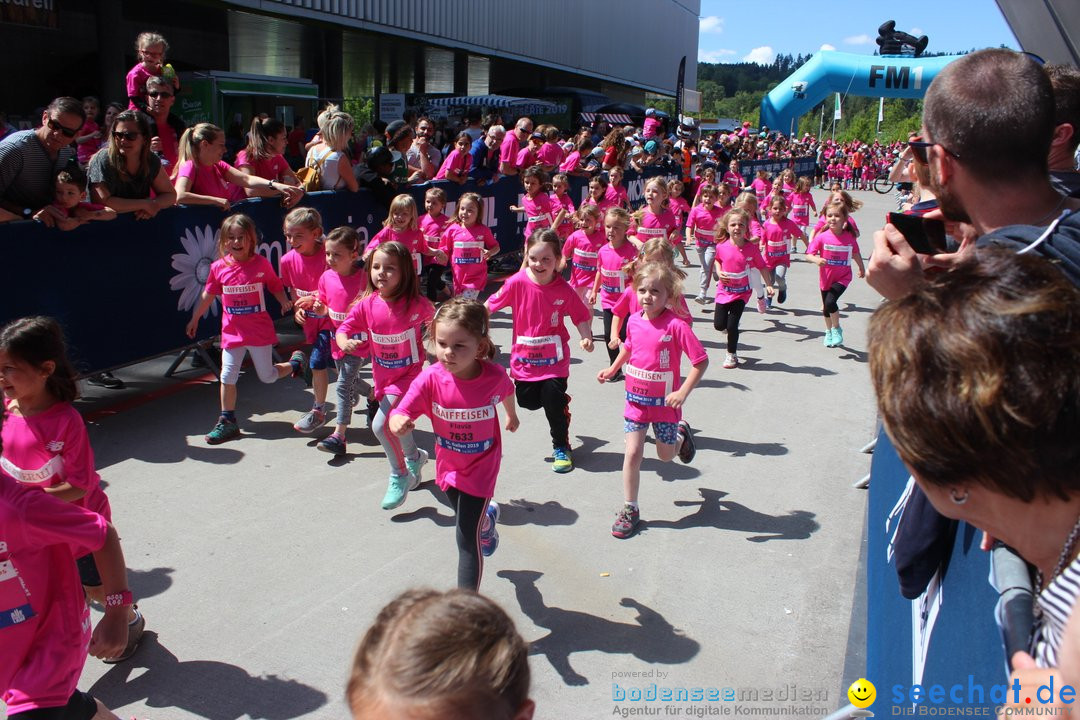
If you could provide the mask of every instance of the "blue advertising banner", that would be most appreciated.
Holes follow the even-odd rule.
[[[816,162],[815,157],[803,157],[792,159],[769,159],[740,161],[739,170],[744,180],[744,186],[748,186],[755,178],[757,171],[764,170],[771,178],[775,178],[784,168],[792,167],[796,177],[805,176],[813,179]]]
[[[0,224],[0,242],[5,248],[6,265],[19,271],[6,273],[0,313],[0,324],[22,316],[44,314],[56,317],[64,329],[80,372],[90,373],[177,351],[191,344],[184,331],[208,274],[210,264],[217,258],[217,232],[226,214],[205,205],[165,209],[151,220],[136,221],[130,213],[108,222],[93,222],[66,233],[32,221]],[[482,221],[491,228],[504,254],[521,249],[524,217],[509,211],[510,205],[521,205],[521,184],[517,178],[507,178],[478,188],[474,184],[438,183],[448,195],[447,213],[452,215],[457,199],[465,192],[477,192],[485,199]],[[380,229],[387,212],[367,191],[308,193],[300,204],[316,208],[322,215],[326,232],[343,224],[357,228],[364,243]],[[287,248],[281,229],[286,210],[273,198],[238,202],[229,212],[248,214],[259,230],[258,250],[276,266]],[[641,203],[646,178],[663,173],[653,168],[643,177],[629,170],[625,180],[631,204]],[[217,302],[200,324],[197,339],[211,338],[221,330]],[[572,177],[570,192],[577,206],[587,191],[584,178]],[[422,213],[423,198],[429,184],[408,187]],[[265,300],[273,316],[280,310],[269,295]]]

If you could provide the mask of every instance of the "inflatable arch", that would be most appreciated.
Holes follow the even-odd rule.
[[[760,109],[760,123],[785,134],[791,131],[798,118],[834,92],[846,95],[893,98],[921,98],[929,84],[941,69],[959,56],[912,57],[906,56],[872,56],[824,50],[819,52],[763,98]]]

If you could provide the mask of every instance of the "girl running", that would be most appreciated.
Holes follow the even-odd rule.
[[[409,194],[399,194],[391,202],[383,228],[370,240],[364,251],[363,259],[366,263],[373,251],[383,243],[394,241],[398,242],[408,249],[412,260],[415,274],[419,275],[422,267],[422,255],[445,261],[438,251],[430,249],[424,236],[420,230],[416,202]]]
[[[839,323],[840,316],[837,301],[852,280],[851,262],[854,261],[858,269],[857,277],[864,278],[865,269],[856,238],[846,227],[848,220],[848,207],[843,201],[833,201],[826,208],[825,214],[826,228],[811,241],[806,251],[807,259],[819,266],[819,284],[822,296],[826,331],[823,341],[826,347],[837,347],[843,345],[843,333]]]
[[[782,196],[772,198],[769,207],[770,216],[763,227],[763,242],[765,251],[764,255],[767,267],[773,272],[777,289],[777,302],[782,304],[786,299],[786,275],[790,265],[790,249],[796,245],[797,240],[803,240],[804,246],[808,243],[805,234],[787,215],[787,206]]]
[[[458,200],[455,223],[451,224],[443,234],[441,249],[443,256],[448,258],[453,272],[454,294],[463,296],[475,300],[487,285],[487,261],[499,252],[499,245],[490,230],[479,221],[483,211],[483,201],[477,193],[465,193]]]
[[[527,220],[524,232],[526,238],[531,237],[536,230],[555,227],[560,224],[565,213],[561,207],[553,202],[550,193],[551,187],[548,183],[546,174],[539,166],[534,166],[527,169],[522,176],[522,181],[525,192],[521,206],[511,206],[510,211],[516,213],[525,213]]]
[[[690,207],[683,195],[684,189],[683,183],[676,179],[668,181],[668,207],[674,215],[677,223],[676,233],[670,239],[673,246],[680,254],[683,268],[690,267],[690,263],[684,243],[684,236],[685,222],[690,211]]]
[[[390,417],[390,431],[402,438],[411,435],[417,417],[429,415],[436,438],[436,483],[446,494],[454,508],[458,554],[458,587],[478,590],[482,576],[483,556],[490,555],[497,543],[495,528],[498,506],[491,502],[499,470],[502,452],[497,406],[501,404],[506,414],[505,428],[512,433],[519,425],[514,398],[514,386],[503,367],[491,362],[497,351],[489,335],[489,315],[483,304],[464,298],[455,298],[441,305],[427,332],[427,347],[438,359],[416,378]]]
[[[737,196],[742,189],[743,181],[742,175],[739,171],[739,165],[737,160],[734,159],[730,161],[727,171],[724,174],[721,182],[729,187],[731,197]]]
[[[17,319],[0,330],[0,371],[4,400],[2,428],[0,432],[0,470],[24,485],[40,489],[60,500],[101,515],[105,522],[112,520],[110,503],[102,488],[83,418],[72,404],[78,396],[77,377],[69,358],[61,328],[54,319],[40,316]],[[78,574],[86,597],[107,608],[102,578],[92,554],[87,552],[77,557]],[[144,630],[145,620],[135,605],[127,604],[128,642],[122,653],[106,661],[112,663],[126,660],[135,652]],[[0,574],[0,582],[7,578]]]
[[[569,177],[563,173],[558,173],[552,177],[552,191],[551,198],[553,205],[556,209],[561,208],[563,212],[562,221],[555,228],[560,238],[564,241],[571,235],[575,228],[573,219],[575,211],[575,206],[568,193],[569,187]]]
[[[306,372],[307,361],[302,350],[295,351],[288,362],[274,364],[272,358],[273,346],[278,341],[273,322],[265,307],[264,288],[270,292],[279,303],[283,315],[292,310],[292,302],[284,292],[284,286],[268,260],[255,252],[257,240],[255,223],[249,216],[238,214],[224,219],[219,234],[218,247],[219,259],[213,263],[204,289],[185,331],[190,339],[195,337],[200,318],[205,315],[216,297],[220,296],[223,308],[221,335],[222,361],[220,388],[221,415],[216,425],[205,437],[207,444],[218,444],[241,436],[235,413],[237,398],[236,384],[245,355],[250,354],[259,379],[265,383],[272,383],[287,375],[298,377]]]
[[[795,190],[790,197],[791,218],[795,224],[799,226],[804,235],[809,224],[810,211],[818,211],[810,189],[812,184],[808,177],[803,176],[798,179]],[[794,242],[790,248],[793,253],[796,249]]]
[[[833,202],[841,202],[845,207],[848,216],[844,229],[857,239],[861,234],[856,223],[851,214],[861,208],[863,203],[852,198],[849,193],[836,185],[832,190],[829,198],[819,212],[819,217],[810,235],[811,242],[826,226],[826,210]]]
[[[626,337],[613,364],[598,374],[599,382],[611,382],[625,365],[626,399],[624,414],[624,429],[626,444],[623,467],[624,506],[619,512],[612,527],[612,535],[623,540],[633,535],[639,523],[638,495],[646,432],[650,423],[653,427],[658,459],[666,463],[678,455],[681,462],[690,463],[696,451],[690,426],[682,418],[681,410],[690,392],[700,380],[708,364],[707,353],[687,323],[670,310],[674,299],[682,294],[679,276],[667,264],[645,264],[636,271],[633,282],[642,311],[629,316]],[[681,357],[686,354],[692,367],[684,381],[681,375]]]
[[[583,201],[583,205],[588,204],[597,206],[602,213],[606,213],[608,209],[617,205],[607,196],[608,184],[608,180],[604,174],[599,174],[590,179],[588,186],[588,197]]]
[[[569,405],[570,397],[566,392],[570,367],[569,336],[563,320],[568,317],[579,333],[581,349],[592,352],[591,312],[557,271],[562,256],[559,237],[553,230],[536,230],[528,239],[525,250],[525,268],[506,280],[502,287],[486,301],[486,306],[492,314],[507,306],[513,309],[513,343],[510,355],[510,373],[515,382],[517,404],[528,410],[543,409],[549,424],[553,448],[553,472],[566,473],[573,470],[568,430],[570,419]]]
[[[707,295],[712,279],[712,267],[716,244],[716,226],[724,212],[715,206],[719,195],[726,193],[726,185],[719,189],[715,185],[708,184],[701,186],[700,201],[689,213],[686,224],[686,244],[693,243],[696,248],[700,264],[699,292],[695,299],[696,303],[704,305],[709,301]]]
[[[568,260],[571,266],[570,284],[581,299],[591,306],[591,302],[585,299],[594,282],[598,267],[598,253],[607,240],[601,221],[602,216],[598,206],[583,204],[574,216],[578,228],[564,243],[561,253],[565,265]]]
[[[714,312],[714,329],[727,332],[727,353],[723,367],[729,369],[737,367],[739,360],[737,354],[740,320],[747,302],[751,296],[750,269],[757,269],[766,276],[768,283],[766,291],[770,296],[774,292],[772,275],[756,245],[748,241],[749,214],[744,210],[737,208],[728,212],[721,221],[717,230],[717,245],[714,270],[718,279]]]
[[[763,203],[765,198],[771,187],[768,173],[764,170],[758,170],[755,179],[751,182],[750,189],[756,197],[759,204]]]
[[[322,241],[322,220],[318,211],[306,207],[292,210],[284,220],[284,236],[291,249],[279,261],[282,283],[292,298],[296,322],[303,327],[305,342],[309,347],[309,361],[304,382],[314,388],[314,403],[311,410],[303,414],[294,425],[294,430],[307,434],[322,426],[326,421],[324,408],[329,382],[328,368],[331,361],[332,329],[324,310],[316,310],[315,306],[320,278],[326,270],[326,256]]]
[[[747,241],[756,247],[759,253],[764,253],[761,244],[764,232],[760,214],[758,201],[755,195],[751,193],[742,193],[736,201],[735,207],[743,210],[748,214],[749,222],[747,233]],[[749,279],[757,301],[757,308],[759,313],[766,314],[768,310],[768,303],[761,274],[757,267],[751,266],[749,270]]]
[[[336,389],[336,427],[332,434],[319,441],[316,449],[341,457],[347,453],[346,435],[353,409],[361,397],[368,398],[369,408],[378,408],[369,385],[358,376],[370,353],[365,336],[361,334],[350,337],[358,343],[348,354],[338,345],[336,337],[337,331],[347,318],[350,308],[368,290],[368,275],[359,261],[361,241],[358,233],[351,227],[343,226],[332,230],[325,240],[325,261],[329,268],[320,277],[317,293],[317,307],[328,316],[334,337],[331,343],[331,353],[338,370]],[[372,423],[374,413],[369,411],[368,424]]]
[[[593,285],[586,297],[586,304],[592,305],[600,298],[604,324],[604,338],[610,337],[614,305],[627,286],[627,278],[624,269],[625,265],[637,255],[637,247],[626,238],[631,220],[630,214],[621,208],[610,208],[604,216],[605,234],[609,243],[603,246],[598,253],[598,271],[594,279]],[[608,352],[610,360],[614,362],[617,352],[609,347]],[[623,378],[620,371],[613,378],[614,382]]]
[[[432,304],[420,294],[418,278],[413,266],[409,249],[398,241],[390,241],[375,248],[370,259],[370,290],[349,312],[347,318],[337,329],[336,342],[343,352],[351,354],[367,342],[371,355],[374,392],[380,408],[371,427],[386,453],[391,469],[387,490],[380,506],[388,510],[401,506],[408,492],[420,485],[422,468],[429,455],[417,447],[411,433],[398,434],[387,432],[387,420],[392,410],[421,371],[425,359],[422,342],[422,329],[430,322],[434,312]]]
[[[433,303],[441,299],[446,290],[443,275],[446,269],[444,256],[439,255],[442,235],[452,221],[444,212],[447,202],[446,194],[441,188],[433,187],[425,192],[425,214],[420,217],[418,225],[425,239],[428,249],[437,254],[433,257],[424,259],[424,282],[427,298]]]
[[[668,242],[660,238],[655,238],[646,242],[641,248],[636,258],[626,266],[625,271],[629,277],[633,277],[637,268],[645,264],[657,263],[670,265],[681,282],[687,275],[674,266],[674,252]],[[607,339],[608,347],[617,350],[623,337],[626,318],[631,314],[639,312],[641,308],[634,287],[628,287],[623,293],[612,309],[613,316],[611,331]],[[693,320],[684,296],[680,294],[672,304],[672,309],[679,318],[692,325]]]
[[[606,190],[606,195],[607,199],[611,205],[629,210],[630,208],[627,189],[622,183],[624,176],[624,169],[620,166],[616,166],[608,169],[608,176],[609,184]]]
[[[667,187],[662,178],[656,177],[651,179],[646,183],[644,192],[645,204],[642,210],[634,214],[634,219],[629,234],[635,237],[639,244],[654,238],[662,238],[670,243],[673,237],[678,236],[678,223],[674,214],[667,206],[668,202],[668,192]]]

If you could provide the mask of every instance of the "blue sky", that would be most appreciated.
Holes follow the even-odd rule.
[[[742,2],[738,0],[701,0],[698,62],[749,62],[770,63],[777,53],[813,53],[823,48],[871,55],[876,49],[877,26],[890,19],[895,20],[897,29],[929,37],[928,51],[946,52],[1004,45],[1016,49],[1020,48],[994,0],[903,0],[889,3],[858,0],[819,3],[791,0],[767,0],[763,2]]]

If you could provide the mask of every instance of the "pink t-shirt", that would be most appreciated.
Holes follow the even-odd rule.
[[[624,318],[633,313],[639,313],[642,309],[635,289],[631,286],[626,289],[619,298],[612,310],[613,315]],[[685,296],[679,295],[676,301],[676,307],[672,309],[679,318],[691,325],[693,324],[693,317],[686,302]]]
[[[596,205],[601,212],[602,216],[610,208],[616,206],[617,202],[613,197],[609,197],[606,193],[598,202],[591,194],[583,201],[582,205]]]
[[[389,303],[377,293],[370,293],[350,310],[346,319],[338,328],[338,332],[350,336],[360,334],[367,337],[372,363],[372,376],[376,399],[380,399],[387,395],[402,396],[421,370],[426,356],[423,345],[423,328],[432,320],[434,308],[430,301],[423,297]]]
[[[564,159],[564,153],[561,147],[553,142],[546,142],[540,147],[536,157],[538,163],[547,166],[558,167]]]
[[[465,290],[483,290],[487,284],[487,263],[484,256],[487,249],[498,249],[499,245],[488,227],[477,222],[467,228],[459,224],[451,224],[443,234],[441,250],[449,256],[453,277],[455,295]]]
[[[565,212],[562,220],[556,230],[560,238],[566,240],[574,230],[574,225],[572,220],[572,216],[575,211],[575,206],[568,193],[564,193],[561,197],[553,192],[550,196],[554,213],[557,213],[560,208]]]
[[[690,205],[683,196],[669,198],[668,207],[675,216],[677,222],[680,227],[684,226],[684,222],[690,211]],[[681,244],[682,240],[681,235],[677,241],[677,244]]]
[[[643,138],[648,139],[655,137],[662,124],[661,120],[655,117],[650,116],[645,118],[643,124]]]
[[[499,159],[500,163],[507,163],[512,166],[516,167],[516,161],[521,145],[516,133],[512,128],[506,134],[500,146]]]
[[[625,345],[630,355],[622,369],[625,376],[626,402],[624,412],[625,419],[641,423],[665,422],[676,423],[681,419],[681,410],[665,406],[665,398],[681,386],[681,357],[684,353],[695,366],[707,358],[706,351],[688,324],[668,309],[650,321],[642,311],[628,317]]]
[[[730,196],[735,197],[741,189],[743,185],[743,180],[742,176],[729,170],[723,174],[722,182],[730,187]]]
[[[528,145],[518,151],[514,163],[515,167],[522,171],[536,164],[536,152],[533,150],[531,145]]]
[[[640,222],[633,222],[628,233],[636,236],[639,241],[643,243],[657,237],[669,239],[677,234],[678,222],[673,212],[667,209],[661,210],[660,214],[655,214],[650,210],[646,208],[643,213]]]
[[[111,518],[110,504],[102,488],[83,418],[70,403],[58,402],[45,411],[28,418],[5,411],[4,423],[0,435],[3,445],[0,466],[5,473],[24,484],[44,489],[58,486],[65,482],[86,492],[84,496],[73,504],[100,514],[107,520]],[[12,402],[5,399],[5,408]]]
[[[763,224],[755,217],[751,217],[747,233],[747,238],[750,243],[760,246],[760,242],[764,233]]]
[[[554,218],[560,207],[554,203],[549,194],[542,192],[537,192],[534,196],[524,195],[522,199],[522,205],[526,217],[525,236],[526,240],[535,230],[552,227]]]
[[[140,62],[133,67],[126,75],[126,90],[128,98],[140,98],[145,105],[147,98],[147,89],[146,85],[147,81],[150,77],[158,76],[162,73],[153,73],[146,68],[144,64]],[[128,109],[141,110],[133,101],[129,100],[129,104]]]
[[[327,306],[329,320],[335,333],[340,326],[347,318],[350,307],[364,287],[366,273],[361,269],[357,269],[350,275],[344,276],[328,268],[319,279],[317,292],[319,301]],[[333,359],[339,359],[345,355],[335,341],[330,348]],[[356,356],[367,357],[371,352],[363,344],[351,353]],[[366,341],[367,337],[362,335],[354,339]]]
[[[0,689],[9,714],[23,713],[38,708],[63,707],[75,689],[85,663],[91,635],[91,621],[74,558],[100,549],[105,544],[107,527],[104,517],[20,484],[0,472],[0,644]]]
[[[568,154],[559,166],[560,172],[569,173],[577,171],[581,155],[579,151],[575,150]]]
[[[710,207],[699,205],[691,209],[686,222],[686,227],[691,230],[697,247],[704,248],[716,244],[716,228],[717,224],[723,216],[724,211],[714,205]]]
[[[796,192],[792,193],[789,199],[791,207],[791,219],[798,225],[804,227],[809,225],[809,215],[810,209],[816,210],[817,209],[811,193],[807,192]]]
[[[831,230],[825,230],[817,235],[811,242],[807,250],[807,255],[818,255],[825,259],[825,264],[819,267],[819,286],[821,290],[826,290],[836,283],[846,286],[850,284],[852,277],[851,262],[853,254],[860,252],[856,238],[848,232],[841,232],[838,238]]]
[[[625,241],[617,250],[609,243],[603,246],[598,253],[598,270],[600,278],[599,294],[602,309],[609,310],[613,308],[619,297],[628,285],[628,279],[623,269],[627,262],[635,258],[637,254],[637,249],[630,241]]]
[[[493,496],[502,456],[501,431],[497,410],[498,404],[515,393],[514,386],[503,367],[488,361],[481,361],[481,374],[470,380],[458,379],[440,363],[430,365],[415,379],[391,415],[403,415],[414,420],[422,415],[430,416],[435,437],[436,457],[436,484],[442,489],[453,487],[472,496],[488,499]]]
[[[623,207],[627,207],[628,201],[628,192],[626,186],[617,186],[611,182],[605,192],[606,196],[611,205]]]
[[[244,346],[256,347],[276,344],[277,337],[273,322],[266,308],[264,290],[276,295],[283,290],[283,284],[266,258],[256,254],[239,264],[231,256],[217,260],[211,266],[205,289],[209,294],[221,296],[223,306],[221,344],[226,349]]]
[[[719,305],[739,300],[748,301],[752,293],[749,276],[750,267],[766,270],[767,266],[757,246],[747,241],[741,249],[729,240],[717,245],[714,266],[719,278],[716,287],[715,302]]]
[[[368,255],[380,245],[387,242],[396,241],[404,245],[409,251],[414,263],[415,270],[418,274],[422,267],[422,258],[421,247],[427,242],[423,233],[420,229],[396,230],[390,227],[383,227],[369,242],[363,254]]]
[[[756,177],[750,186],[757,198],[760,206],[763,206],[764,200],[771,189],[771,184],[767,181]]]
[[[563,245],[562,255],[571,266],[570,285],[575,288],[582,287],[590,287],[593,283],[598,267],[598,257],[599,251],[607,242],[603,228],[597,227],[592,234],[586,234],[584,230],[580,229],[573,232]]]
[[[317,294],[320,278],[327,269],[322,243],[316,245],[316,252],[309,256],[302,255],[294,249],[289,250],[281,259],[279,264],[281,281],[284,286],[291,289],[294,301],[304,297]],[[325,314],[318,314],[311,310],[305,310],[304,334],[306,343],[313,343],[320,330],[330,328]]]
[[[790,247],[791,241],[802,237],[802,231],[791,219],[784,217],[778,224],[770,218],[763,226],[763,233],[764,255],[767,266],[772,269],[780,265],[790,266]]]
[[[197,166],[191,159],[180,164],[174,184],[181,177],[189,177],[189,186],[188,191],[195,194],[227,199],[232,203],[246,198],[243,191],[239,186],[234,185],[227,180],[227,170],[231,167],[225,161],[220,161],[214,165],[206,166]]]
[[[171,125],[167,121],[163,120],[156,125],[162,154],[170,167],[175,166],[178,160],[178,143],[179,139]]]
[[[846,229],[852,233],[857,235],[859,232],[858,227],[853,217],[849,216],[846,225]],[[827,219],[825,215],[821,215],[815,224],[814,231],[818,232],[822,231],[825,227]]]
[[[443,233],[450,224],[451,220],[447,215],[441,214],[433,218],[433,217],[426,213],[420,216],[419,223],[419,229],[423,235],[429,249],[433,251],[438,251],[441,246],[441,237]],[[437,264],[435,260],[428,256],[423,256],[423,265],[425,266]]]
[[[77,145],[77,156],[79,164],[84,166],[88,164],[91,157],[102,146],[102,138],[96,138]],[[90,135],[101,129],[93,119],[87,118],[77,135],[78,138]]]
[[[267,158],[257,160],[249,159],[246,149],[240,151],[236,158],[235,167],[239,168],[250,165],[254,176],[263,178],[269,181],[280,182],[287,173],[291,173],[291,169],[284,157],[280,154]]]
[[[436,180],[443,180],[448,179],[448,174],[451,170],[458,171],[455,177],[467,175],[471,168],[472,162],[471,154],[467,152],[463,153],[456,148],[447,155],[434,178]]]
[[[566,280],[556,274],[548,285],[540,285],[530,278],[527,270],[523,269],[506,280],[500,289],[485,302],[491,314],[510,305],[513,313],[513,339],[510,354],[510,373],[515,380],[532,382],[552,378],[568,378],[570,362],[569,335],[563,320],[568,317],[575,326],[591,319],[591,312]]]

